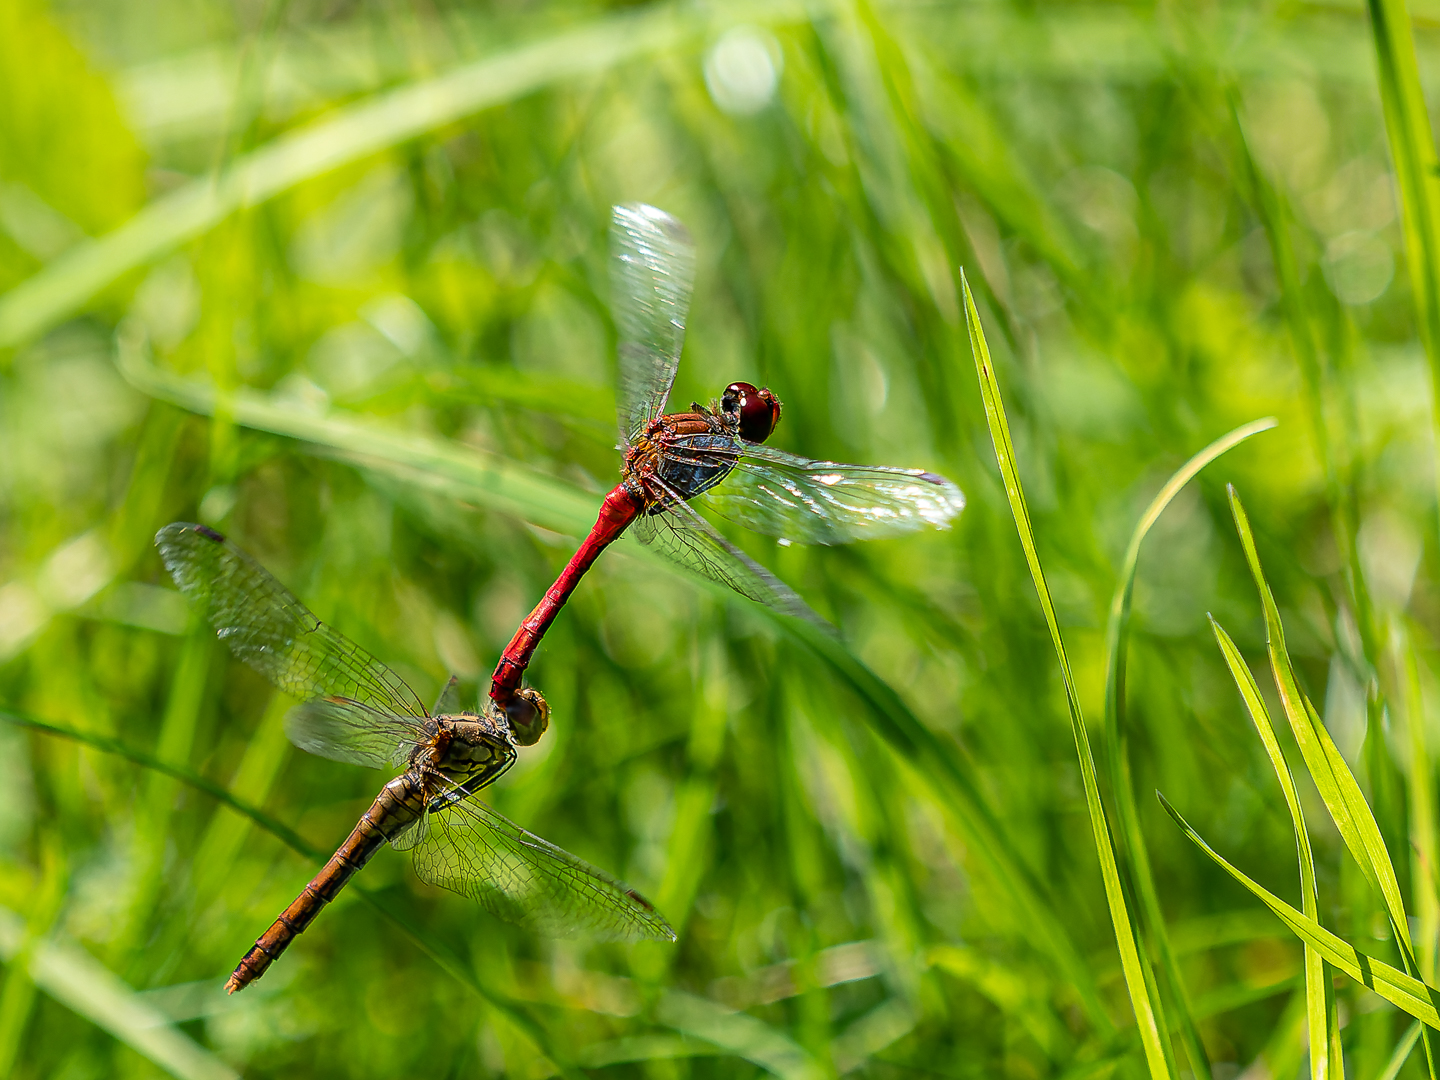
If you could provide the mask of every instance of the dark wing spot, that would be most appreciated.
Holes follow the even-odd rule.
[[[224,543],[226,538],[219,532],[205,525],[202,524],[194,526],[195,531],[200,535],[212,541],[220,543]]]

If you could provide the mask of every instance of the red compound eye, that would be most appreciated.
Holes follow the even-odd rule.
[[[757,389],[754,385],[743,382],[735,382],[726,387],[721,400],[721,411],[728,418],[738,423],[740,437],[748,442],[763,443],[773,431],[780,418],[782,404],[769,389]]]

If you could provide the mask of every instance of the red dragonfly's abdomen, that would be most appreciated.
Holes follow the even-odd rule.
[[[226,983],[227,992],[234,993],[260,977],[296,936],[304,931],[326,904],[332,900],[356,872],[365,865],[379,848],[422,814],[426,805],[419,778],[408,772],[388,782],[346,840],[321,870],[244,956]]]
[[[643,509],[644,502],[623,483],[609,493],[603,503],[595,525],[555,582],[521,625],[502,655],[492,678],[491,700],[511,718],[512,731],[523,746],[533,742],[523,723],[518,725],[509,707],[516,696],[524,671],[540,640],[584,575],[604,548],[618,538]]]

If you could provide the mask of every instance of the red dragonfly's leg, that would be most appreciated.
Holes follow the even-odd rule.
[[[357,824],[350,835],[321,870],[243,957],[226,983],[227,992],[232,994],[259,978],[296,936],[303,932],[323,908],[388,839],[423,812],[425,804],[419,781],[407,773],[390,781]]]
[[[502,655],[492,678],[491,698],[495,705],[506,712],[517,742],[527,746],[538,738],[544,727],[534,730],[537,695],[523,695],[518,691],[524,671],[544,634],[583,576],[604,548],[617,539],[643,509],[643,501],[622,485],[610,492],[604,501],[595,525],[555,582],[519,628]]]

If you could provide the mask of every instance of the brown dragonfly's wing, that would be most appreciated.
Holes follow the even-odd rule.
[[[413,851],[417,875],[424,881],[466,896],[503,920],[554,937],[582,935],[607,940],[652,939],[674,941],[676,934],[663,917],[642,897],[622,883],[549,842],[524,830],[482,803],[467,800],[430,815],[429,832]]]
[[[392,716],[355,701],[334,697],[312,699],[291,710],[285,718],[287,736],[295,746],[312,754],[334,760],[376,768],[399,767],[405,763],[419,736],[426,733],[412,718]]]
[[[648,513],[640,516],[630,530],[632,535],[686,569],[724,585],[744,596],[787,614],[819,623],[824,623],[795,592],[724,537],[686,502],[673,492],[666,496],[658,513]],[[653,487],[669,490],[652,477],[648,482]]]
[[[461,704],[458,689],[458,678],[452,675],[441,692],[431,712],[431,716],[448,716],[457,714],[461,712]]]
[[[391,845],[396,849],[402,851],[410,851],[428,837],[431,814],[427,810],[390,839]]]
[[[727,477],[698,497],[695,503],[755,531],[803,543],[833,544],[895,536],[929,526],[943,528],[962,511],[966,500],[958,487],[943,477],[921,470],[843,464],[803,458],[760,444],[742,443],[743,450]]]
[[[160,530],[155,541],[164,562],[183,594],[206,606],[208,618],[232,652],[283,691],[299,698],[330,699],[335,708],[328,710],[315,703],[306,722],[336,746],[353,741],[347,760],[360,760],[376,753],[378,747],[424,738],[426,711],[412,690],[396,673],[344,636],[322,623],[289,591],[255,561],[219,533],[203,525],[173,523]]]
[[[664,410],[679,362],[695,270],[694,245],[683,224],[657,208],[642,204],[627,204],[614,207],[612,219],[611,302],[619,337],[619,375],[618,416],[622,440],[628,441]]]

